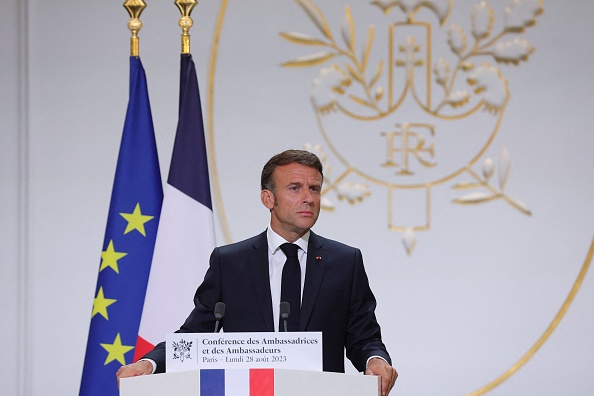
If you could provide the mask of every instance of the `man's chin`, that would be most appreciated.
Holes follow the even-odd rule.
[[[316,222],[317,218],[312,218],[303,219],[297,224],[296,224],[304,233],[306,232],[313,227]]]

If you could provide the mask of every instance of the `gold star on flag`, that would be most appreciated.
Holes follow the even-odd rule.
[[[110,240],[109,244],[106,250],[101,253],[102,260],[100,268],[100,273],[104,268],[110,267],[117,273],[119,273],[119,270],[117,261],[123,257],[127,255],[127,253],[120,252],[116,252],[113,245],[113,240]]]
[[[100,287],[96,297],[94,300],[92,316],[93,317],[98,313],[102,315],[105,319],[109,320],[107,311],[107,307],[111,305],[117,301],[116,299],[109,299],[104,297],[103,287]]]
[[[121,216],[129,222],[124,232],[126,234],[134,230],[136,230],[146,237],[145,227],[144,229],[144,224],[154,218],[154,216],[143,215],[141,212],[140,205],[141,204],[137,203],[133,213],[120,213]]]
[[[124,354],[131,350],[135,348],[132,346],[122,345],[121,340],[120,333],[118,333],[113,343],[114,344],[106,344],[102,343],[100,344],[107,352],[108,350],[108,355],[105,361],[104,366],[111,362],[115,360],[119,361],[122,365],[126,365]]]

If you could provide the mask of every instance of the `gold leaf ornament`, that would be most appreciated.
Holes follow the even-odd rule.
[[[466,41],[466,35],[462,27],[454,22],[448,30],[448,43],[451,49],[456,55],[461,56],[467,46]]]
[[[330,199],[326,197],[322,197],[320,205],[322,210],[329,211],[334,211],[335,209],[335,205]]]
[[[508,151],[505,145],[503,145],[501,151],[499,161],[499,167],[498,171],[500,191],[504,191],[506,185],[509,178],[511,166],[510,156]]]
[[[335,65],[329,66],[331,67],[322,68],[318,77],[313,80],[312,86],[311,97],[316,107],[324,113],[328,113],[332,111],[337,100],[337,94],[341,95],[345,93],[345,88],[349,86],[350,82],[348,76]]]
[[[423,0],[418,2],[417,8],[421,6],[425,6],[432,10],[438,17],[441,25],[443,25],[447,19],[451,11],[453,4],[453,0]]]
[[[370,195],[369,187],[366,184],[358,183],[345,182],[336,187],[339,199],[341,200],[346,199],[350,204],[354,204],[358,202],[363,202],[364,198]]]
[[[534,47],[525,39],[516,38],[506,41],[499,41],[495,46],[493,53],[494,57],[498,62],[518,64],[521,61],[527,61],[529,56],[534,52]]]
[[[345,15],[344,20],[341,27],[341,31],[343,39],[350,52],[354,54],[355,48],[355,28],[353,18],[348,5],[345,8]]]
[[[331,167],[327,164],[327,156],[323,150],[322,146],[320,144],[316,144],[306,143],[304,147],[307,151],[311,152],[317,156],[320,160],[322,163],[324,168],[324,172],[326,176],[329,176]]]
[[[437,83],[442,86],[445,87],[449,79],[450,75],[450,65],[448,61],[442,57],[439,57],[434,67],[433,71],[435,75]]]
[[[481,1],[480,3],[475,5],[473,8],[471,15],[472,33],[476,40],[479,41],[488,37],[491,33],[494,22],[495,21],[493,8],[485,1]]]
[[[358,104],[366,107],[371,109],[375,109],[375,107],[372,103],[365,99],[355,95],[349,95],[349,98],[353,101]]]
[[[335,53],[324,51],[325,52],[320,52],[300,57],[293,60],[282,63],[281,65],[285,67],[304,67],[317,65],[325,62],[335,56]]]
[[[469,61],[464,61],[460,66],[463,71],[468,71],[473,69],[474,68],[474,64],[473,63]]]
[[[300,33],[294,32],[280,32],[280,36],[289,41],[296,44],[305,45],[319,46],[324,45],[328,45],[328,43],[314,37]]]
[[[469,92],[465,90],[458,90],[451,93],[446,100],[446,103],[453,107],[453,108],[457,108],[462,106],[469,102],[471,96]]]
[[[372,24],[369,28],[368,36],[366,44],[362,52],[362,63],[361,61],[362,66],[362,70],[366,70],[368,63],[372,45],[374,37],[374,27]]]
[[[366,84],[365,83],[363,79],[363,76],[359,76],[361,75],[349,64],[346,64],[347,71],[350,78],[357,81],[362,84]]]
[[[483,63],[471,72],[467,80],[469,84],[473,86],[475,94],[481,94],[485,105],[486,110],[492,113],[497,113],[505,104],[509,96],[507,85],[507,81],[501,74],[498,68],[487,63]]]
[[[307,14],[323,35],[332,41],[334,41],[332,34],[327,21],[324,16],[320,9],[316,6],[309,0],[297,0],[297,2]]]
[[[508,196],[508,200],[512,206],[519,210],[526,215],[531,216],[532,214],[531,210],[521,201],[517,199],[509,198]]]
[[[394,7],[398,6],[406,15],[408,19],[412,20],[416,12],[422,7],[427,7],[436,14],[442,26],[449,15],[451,11],[453,0],[375,0],[370,3],[377,6],[386,14]]]
[[[495,167],[494,165],[494,161],[490,158],[486,158],[483,163],[483,167],[482,169],[483,175],[487,181],[493,176]]]
[[[402,242],[406,252],[410,256],[414,250],[417,240],[416,235],[413,229],[409,227],[404,231],[403,235]]]
[[[380,86],[376,88],[374,98],[377,101],[381,100],[383,98],[384,90],[381,86]]]
[[[505,30],[512,32],[523,32],[528,27],[535,25],[537,16],[543,13],[542,4],[542,0],[513,0],[510,6],[506,7],[504,11],[504,22]]]
[[[387,15],[392,8],[396,6],[399,2],[398,0],[375,0],[370,3],[377,6]]]
[[[454,203],[463,204],[475,204],[482,203],[496,199],[497,195],[492,194],[484,192],[473,192],[453,200]]]
[[[484,186],[484,183],[478,182],[469,182],[466,181],[455,184],[452,188],[455,189],[469,189],[476,188]]]
[[[378,66],[374,75],[370,82],[370,86],[374,86],[377,82],[381,76],[383,72],[383,61],[378,62]]]

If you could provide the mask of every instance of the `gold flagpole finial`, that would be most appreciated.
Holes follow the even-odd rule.
[[[193,21],[190,16],[191,12],[198,2],[197,0],[175,0],[174,2],[179,9],[182,15],[178,23],[182,30],[181,42],[182,44],[182,54],[190,54],[190,38],[189,29],[193,26]]]
[[[139,57],[139,44],[138,31],[142,28],[142,24],[139,18],[142,12],[146,7],[146,3],[142,0],[126,0],[123,5],[127,10],[130,16],[130,19],[128,23],[128,27],[131,31],[132,35],[130,39],[130,56]]]

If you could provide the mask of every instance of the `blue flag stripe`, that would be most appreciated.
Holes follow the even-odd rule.
[[[181,54],[181,63],[179,118],[168,178],[168,183],[212,210],[208,169],[208,165],[200,97],[194,62],[190,54]]]
[[[200,395],[209,396],[225,396],[225,370],[221,369],[201,369],[200,372]]]

